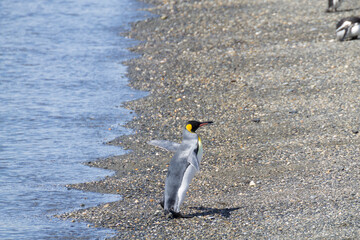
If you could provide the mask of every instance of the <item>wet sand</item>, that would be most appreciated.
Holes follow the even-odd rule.
[[[232,239],[354,239],[360,236],[360,195],[359,191],[360,169],[359,157],[360,105],[359,54],[360,40],[341,42],[335,41],[335,24],[343,17],[360,14],[359,3],[354,0],[345,1],[337,13],[325,13],[327,1],[291,0],[165,1],[149,0],[154,6],[149,10],[160,17],[135,23],[127,36],[143,42],[131,50],[141,54],[140,58],[127,61],[131,87],[151,92],[148,97],[123,104],[128,108],[134,110],[137,116],[126,126],[135,130],[134,135],[120,137],[109,143],[131,150],[128,154],[94,162],[90,166],[115,170],[117,174],[100,181],[68,186],[81,190],[120,194],[124,200],[64,214],[60,217],[90,222],[92,226],[117,229],[119,234],[112,239]],[[192,181],[187,198],[182,207],[182,213],[193,217],[185,219],[170,219],[165,217],[159,204],[163,192],[167,166],[173,154],[146,144],[150,139],[163,139],[180,142],[185,121],[194,119],[202,121],[211,120],[216,123],[198,130],[204,145],[204,155],[200,171]]]

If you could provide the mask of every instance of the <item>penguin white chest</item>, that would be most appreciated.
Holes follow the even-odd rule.
[[[351,36],[354,37],[360,35],[360,25],[357,23],[355,23],[353,27],[351,29]]]
[[[341,30],[341,31],[336,32],[337,39],[339,40],[343,38],[345,34],[346,31],[345,30]]]
[[[197,171],[198,171],[193,165],[189,164],[189,165],[184,173],[182,181],[180,186],[178,190],[177,197],[177,201],[175,205],[174,209],[176,212],[180,210],[180,206],[184,200],[186,196],[186,193],[193,178]],[[199,166],[203,153],[203,149],[200,137],[198,139],[198,144],[197,155],[196,155]]]
[[[200,164],[203,154],[203,148],[202,143],[200,137],[198,139],[198,148],[197,157],[199,164]]]
[[[197,171],[195,167],[191,165],[189,165],[184,174],[183,177],[182,181],[177,193],[177,200],[174,207],[174,211],[176,212],[180,211],[180,206],[184,200],[186,196],[186,193],[188,189],[192,179]]]

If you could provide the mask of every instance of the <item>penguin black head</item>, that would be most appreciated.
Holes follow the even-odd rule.
[[[212,121],[202,122],[195,121],[191,120],[193,121],[188,121],[186,125],[186,129],[190,132],[194,133],[199,127],[203,126],[214,123]]]

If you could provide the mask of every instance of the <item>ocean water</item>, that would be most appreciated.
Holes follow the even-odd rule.
[[[114,234],[109,229],[87,228],[87,224],[60,220],[52,217],[56,214],[97,205],[101,203],[119,200],[121,196],[84,192],[66,189],[65,184],[97,180],[114,173],[109,171],[87,167],[81,163],[113,155],[124,154],[122,148],[108,146],[103,143],[120,135],[130,133],[122,126],[133,117],[130,111],[120,108],[122,102],[142,97],[146,94],[127,87],[126,68],[121,62],[134,56],[126,48],[135,45],[135,41],[121,37],[119,33],[129,29],[129,23],[149,17],[148,13],[137,10],[146,6],[133,0],[49,0],[0,0],[0,7],[0,239],[103,239]]]

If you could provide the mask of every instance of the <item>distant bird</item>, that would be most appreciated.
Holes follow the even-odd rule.
[[[164,208],[165,214],[171,213],[174,218],[184,217],[180,212],[180,206],[184,200],[190,183],[196,172],[200,171],[200,163],[203,153],[203,149],[200,137],[194,132],[200,127],[213,123],[210,121],[206,122],[188,121],[183,132],[183,140],[181,144],[171,142],[164,140],[153,140],[148,143],[157,146],[173,152],[175,152],[175,154],[171,160],[165,182],[165,189],[163,199],[159,204]]]
[[[341,4],[343,0],[328,0],[328,7],[327,12],[336,12],[338,7],[340,7]]]
[[[354,40],[352,39],[357,39],[360,34],[360,17],[355,17],[354,16],[350,17],[344,18],[339,21],[336,26],[336,36],[339,41],[343,41],[347,39]]]

